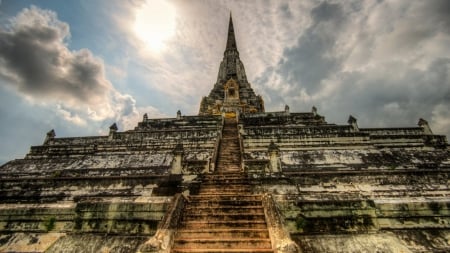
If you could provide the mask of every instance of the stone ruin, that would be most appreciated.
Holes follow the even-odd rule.
[[[0,252],[7,252],[450,252],[450,150],[445,136],[433,134],[427,122],[421,118],[417,127],[391,128],[360,128],[355,117],[349,116],[348,125],[329,124],[314,106],[310,112],[294,113],[287,105],[284,111],[265,112],[262,98],[255,94],[247,80],[237,49],[231,16],[227,44],[217,81],[209,96],[202,99],[198,116],[186,116],[178,112],[175,118],[150,119],[145,114],[134,130],[120,131],[113,123],[108,136],[58,138],[54,130],[48,132],[42,146],[32,146],[25,158],[10,161],[0,167]]]

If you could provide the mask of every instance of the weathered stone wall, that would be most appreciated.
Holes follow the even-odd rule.
[[[272,194],[283,217],[285,226],[304,252],[378,252],[402,252],[446,251],[450,250],[448,239],[450,227],[450,154],[445,137],[428,133],[421,127],[374,129],[359,129],[353,125],[341,126],[334,125],[315,119],[321,116],[310,114],[295,114],[280,112],[246,116],[242,116],[239,121],[244,161],[244,168],[251,178],[255,178],[254,191]],[[431,233],[436,234],[437,239],[426,238]]]
[[[155,233],[158,225],[173,199],[174,193],[186,190],[199,173],[208,171],[220,138],[222,123],[221,117],[180,116],[174,119],[144,119],[133,131],[119,132],[112,126],[109,136],[65,138],[56,138],[51,131],[43,145],[31,147],[30,151],[25,158],[11,161],[0,167],[0,243],[0,251],[12,251],[41,252],[53,245],[48,252],[94,252],[90,249],[109,250],[113,252],[129,252],[137,247]],[[177,154],[181,155],[180,168],[185,176],[173,174],[174,158]],[[107,240],[95,234],[103,234],[112,236]]]

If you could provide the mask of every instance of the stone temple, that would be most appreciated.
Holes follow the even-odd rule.
[[[231,16],[227,41],[217,80],[208,96],[202,98],[198,116],[186,116],[178,112],[174,118],[150,119],[146,114],[134,129],[121,132],[113,123],[108,136],[58,138],[51,129],[41,146],[32,146],[25,158],[10,161],[0,167],[0,252],[450,252],[450,150],[445,136],[433,134],[427,122],[421,118],[416,127],[390,128],[361,128],[354,117],[350,116],[346,125],[329,124],[316,108],[303,112],[291,112],[288,106],[282,111],[265,112],[263,99],[254,92],[246,76],[244,66],[240,59]]]

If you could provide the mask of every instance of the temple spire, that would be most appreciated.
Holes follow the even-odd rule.
[[[239,57],[231,12],[230,13],[227,41],[223,59],[220,64],[217,80],[213,88],[208,96],[202,99],[199,112],[200,115],[219,115],[223,113],[247,113],[264,112],[264,106],[262,98],[256,95],[247,79],[244,66]]]
[[[237,47],[235,37],[233,24],[232,19],[231,10],[230,13],[229,24],[228,31],[228,35],[226,49],[225,51],[232,50],[237,50]]]

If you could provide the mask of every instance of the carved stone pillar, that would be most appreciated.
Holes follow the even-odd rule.
[[[268,148],[268,149],[270,160],[269,169],[270,167],[271,172],[276,172],[274,173],[281,172],[281,168],[279,160],[279,151],[280,151],[277,145],[272,141],[271,142]]]
[[[183,145],[178,143],[173,151],[173,155],[174,155],[172,162],[171,174],[182,174],[182,162],[184,151]]]

